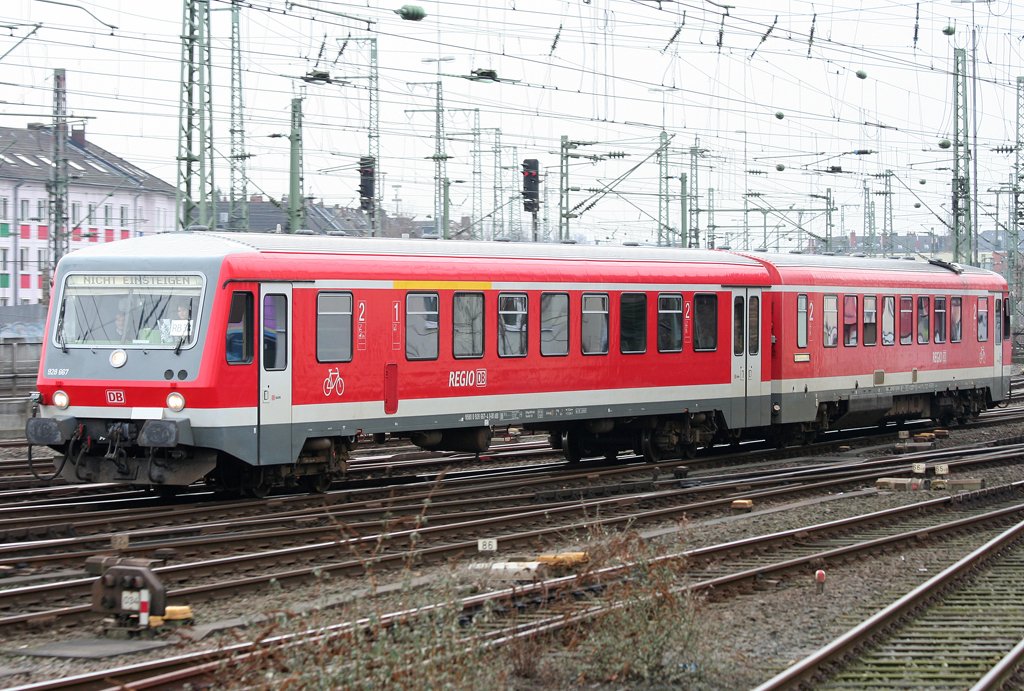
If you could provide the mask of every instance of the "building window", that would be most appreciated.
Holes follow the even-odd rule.
[[[38,271],[42,273],[45,271],[48,265],[47,256],[47,251],[40,248],[37,252]]]
[[[29,218],[29,201],[26,199],[22,199],[20,202],[20,207],[19,212],[20,216],[19,220],[22,222],[26,222]]]
[[[72,218],[72,223],[76,225],[81,221],[81,202],[74,202],[71,204]]]
[[[46,200],[37,200],[37,212],[36,217],[37,223],[41,223],[47,221],[47,204]]]
[[[113,213],[111,204],[105,204],[104,207],[104,223],[105,227],[111,227],[113,223]]]
[[[88,215],[86,219],[85,218],[85,223],[92,225],[96,223],[96,205],[93,203],[88,203]]]
[[[128,205],[120,205],[120,227],[126,227],[128,224]]]
[[[6,272],[8,269],[8,249],[4,248],[0,250],[0,271]]]
[[[25,248],[21,248],[19,251],[19,271],[25,271],[26,265],[28,262],[28,250]]]
[[[0,197],[0,219],[9,219],[9,201],[7,197]]]

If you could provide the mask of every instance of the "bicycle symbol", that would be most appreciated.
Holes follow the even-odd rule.
[[[323,392],[325,396],[330,396],[333,391],[339,398],[343,395],[345,388],[345,384],[343,379],[340,375],[339,368],[331,368],[323,383]]]

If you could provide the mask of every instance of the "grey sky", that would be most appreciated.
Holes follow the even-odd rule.
[[[891,169],[895,175],[894,218],[897,232],[944,231],[929,209],[944,215],[950,194],[951,154],[936,143],[953,136],[951,71],[954,47],[971,47],[971,11],[977,27],[979,176],[982,228],[992,228],[997,196],[986,191],[1007,183],[1015,158],[995,151],[1015,138],[1015,79],[1023,74],[1021,10],[1006,0],[978,4],[866,0],[739,2],[728,12],[709,2],[421,2],[429,17],[420,23],[402,21],[394,11],[400,4],[254,0],[242,11],[250,191],[279,196],[287,191],[287,140],[268,136],[287,132],[290,98],[304,94],[305,191],[329,204],[358,205],[356,158],[366,152],[368,49],[345,36],[377,36],[380,68],[381,169],[385,174],[383,205],[422,218],[433,213],[433,113],[434,101],[434,87],[409,83],[443,81],[448,176],[452,181],[453,219],[472,210],[472,112],[477,107],[485,137],[481,158],[482,214],[493,211],[494,129],[500,127],[505,184],[503,211],[506,224],[517,204],[509,203],[522,158],[538,158],[547,175],[550,224],[557,227],[559,136],[596,143],[578,152],[597,155],[623,151],[626,157],[571,163],[571,185],[587,189],[623,178],[617,187],[572,222],[575,231],[606,241],[654,241],[659,170],[654,155],[663,123],[671,138],[672,194],[696,137],[705,153],[700,163],[701,206],[712,188],[717,209],[740,208],[745,192],[761,192],[756,203],[773,209],[818,208],[824,203],[811,196],[831,187],[847,231],[861,232],[865,179],[879,192],[882,182],[869,176]],[[8,35],[0,39],[4,91],[0,122],[11,127],[49,119],[53,68],[67,69],[69,112],[88,119],[88,136],[174,184],[177,141],[181,3],[93,0],[57,5],[35,0],[7,0],[0,11]],[[221,156],[228,155],[228,2],[214,0],[215,131]],[[719,211],[714,219],[733,246],[741,246],[742,213]],[[314,69],[328,71],[338,84],[307,85],[298,78]],[[505,83],[463,79],[475,69],[493,69]],[[802,222],[819,232],[824,228],[823,214],[805,211]],[[228,165],[222,158],[215,163],[219,187],[228,187]],[[762,214],[753,214],[754,246],[760,243]],[[589,205],[587,191],[572,192],[571,203]],[[678,228],[678,201],[674,198],[669,225]],[[772,215],[769,222],[786,226],[785,216]],[[1001,220],[1009,196],[999,196]]]

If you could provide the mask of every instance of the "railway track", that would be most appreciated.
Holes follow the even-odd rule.
[[[758,687],[758,691],[807,686],[819,689],[864,689],[869,688],[990,689],[1019,687],[1024,636],[1024,621],[1019,606],[1024,593],[1024,520],[1013,525],[932,578],[832,642]]]
[[[428,493],[416,504],[372,508],[387,515],[374,521],[357,521],[358,512],[345,505],[319,529],[310,521],[319,515],[293,516],[294,527],[255,531],[252,535],[228,531],[224,525],[175,529],[195,534],[175,540],[161,540],[142,544],[131,554],[160,556],[160,550],[191,550],[195,560],[157,566],[153,571],[167,584],[170,603],[193,603],[220,596],[264,587],[269,583],[309,582],[324,573],[358,575],[373,570],[446,560],[475,552],[479,537],[497,538],[503,545],[536,545],[586,531],[726,511],[738,496],[761,502],[780,502],[796,497],[870,484],[880,474],[910,471],[914,458],[839,465],[826,464],[806,469],[785,469],[757,478],[745,474],[728,482],[718,478],[698,487],[680,487],[674,478],[670,489],[643,489],[635,494],[596,499],[573,499],[524,507],[512,505],[502,509],[492,497],[468,514],[463,507],[449,515],[433,513],[434,507],[446,504]],[[73,623],[93,616],[86,601],[95,577],[83,577],[0,589],[0,627]],[[1017,459],[1024,449],[1012,446],[955,459],[950,451],[942,453],[943,462],[955,468]],[[17,550],[39,548],[34,544],[7,546],[3,555],[5,566],[22,562],[39,565],[49,560],[62,564],[70,543],[61,540],[53,545],[59,556],[23,554]],[[210,557],[210,546],[231,547],[230,553]],[[517,500],[531,501],[536,497],[517,495]],[[282,545],[289,538],[302,544]],[[395,520],[404,511],[407,520]],[[83,549],[76,557],[90,553]]]
[[[561,631],[605,615],[621,606],[621,592],[630,582],[639,564],[625,563],[471,596],[454,603],[440,603],[378,615],[371,620],[358,620],[140,664],[19,687],[23,689],[80,689],[113,688],[122,683],[140,689],[154,684],[217,683],[218,675],[232,674],[231,669],[280,652],[282,648],[301,645],[331,646],[331,640],[343,640],[354,632],[379,635],[400,623],[403,627],[416,626],[418,619],[455,604],[466,627],[463,645],[488,648]],[[659,557],[643,565],[645,569],[668,568],[678,573],[677,591],[715,593],[716,599],[746,590],[761,579],[789,577],[823,565],[841,569],[841,562],[902,544],[920,544],[922,540],[955,542],[960,549],[983,534],[998,534],[1008,523],[1024,520],[1024,482],[958,497],[932,500],[900,508],[769,535]]]

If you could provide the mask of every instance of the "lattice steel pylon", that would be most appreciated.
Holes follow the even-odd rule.
[[[700,214],[699,203],[698,158],[704,150],[699,148],[699,140],[695,137],[694,146],[690,148],[689,198],[689,222],[688,237],[685,241],[687,247],[700,247],[699,212]]]
[[[69,180],[67,151],[68,129],[66,107],[66,78],[64,68],[54,69],[53,110],[53,139],[52,154],[53,162],[47,187],[49,199],[48,207],[49,211],[50,249],[47,265],[39,267],[42,277],[43,303],[49,303],[49,289],[50,279],[60,258],[68,253],[68,186]]]
[[[246,231],[249,225],[246,161],[249,156],[246,152],[244,126],[244,102],[242,82],[242,72],[240,26],[240,0],[232,0],[231,15],[231,116],[230,133],[230,188],[228,218],[228,229]]]
[[[1021,230],[1024,225],[1024,206],[1021,199],[1022,176],[1024,176],[1024,115],[1024,76],[1018,76],[1016,82],[1016,96],[1015,161],[1012,185],[1012,221],[1009,226],[1007,277],[1010,287],[1013,318],[1011,328],[1014,334],[1015,346],[1018,339],[1017,334],[1024,333],[1024,278],[1020,258],[1020,244]]]
[[[669,223],[669,207],[670,199],[668,169],[668,136],[666,130],[661,130],[658,153],[659,165],[659,193],[658,198],[659,202],[657,246],[672,246],[671,229]]]
[[[68,209],[68,191],[69,179],[67,150],[68,132],[66,105],[66,82],[65,69],[54,69],[53,138],[53,163],[50,173],[49,195],[50,199],[49,207],[50,211],[49,224],[52,250],[51,254],[52,262],[51,269],[67,253],[69,247],[67,233]]]
[[[194,225],[214,227],[216,222],[215,205],[216,196],[213,171],[212,100],[211,26],[209,0],[183,0],[183,8],[179,124],[177,191],[178,230]]]
[[[969,167],[972,154],[968,145],[968,114],[967,91],[966,49],[955,48],[954,55],[953,104],[954,108],[954,139],[953,143],[954,169],[952,184],[952,201],[954,261],[963,264],[970,264],[975,261],[973,245],[974,239],[972,230]]]

